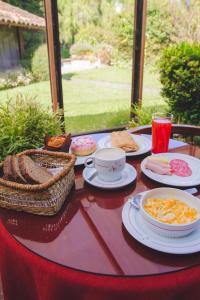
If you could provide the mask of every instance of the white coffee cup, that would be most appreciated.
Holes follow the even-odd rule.
[[[100,179],[104,181],[115,181],[120,179],[122,175],[122,170],[124,169],[126,162],[126,156],[125,151],[122,150],[118,148],[105,148],[98,150],[95,152],[95,156],[90,158],[86,159],[85,164],[86,167],[90,168],[94,168],[97,170],[97,174]]]

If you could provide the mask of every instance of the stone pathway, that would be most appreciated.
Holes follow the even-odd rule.
[[[99,87],[102,87],[114,89],[120,89],[129,90],[131,89],[131,85],[130,84],[122,83],[109,82],[105,81],[97,80],[81,79],[72,78],[71,80],[76,83],[81,83],[94,84]]]
[[[125,83],[120,83],[110,82],[98,80],[81,79],[73,78],[73,77],[69,80],[76,83],[82,83],[93,84],[99,87],[108,88],[114,89],[125,90],[131,91],[131,84]],[[158,95],[160,94],[160,90],[159,88],[143,87],[143,91],[149,94],[150,95]]]
[[[64,74],[70,73],[78,71],[87,70],[101,67],[101,64],[99,60],[93,63],[88,60],[72,60],[67,62],[63,61],[62,60],[61,69],[61,73]]]

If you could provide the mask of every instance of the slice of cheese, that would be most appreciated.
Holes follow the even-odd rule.
[[[164,157],[158,156],[160,157],[154,156],[149,156],[148,159],[153,161],[167,164],[169,163],[169,159],[168,158],[163,156]]]

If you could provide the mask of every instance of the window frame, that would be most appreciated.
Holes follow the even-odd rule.
[[[57,0],[44,0],[45,13],[46,25],[47,37],[47,41],[49,60],[50,81],[51,89],[52,105],[53,111],[59,111],[62,120],[64,125],[64,109],[63,96],[62,83],[61,64],[61,60],[59,36],[59,30],[58,13]],[[131,108],[133,105],[137,105],[141,106],[142,100],[143,81],[144,59],[145,38],[146,20],[147,4],[147,0],[135,0],[134,11],[134,24],[133,37],[134,43],[132,59],[132,76],[130,110],[130,117],[133,117],[133,113],[131,112]],[[63,131],[65,130],[63,125]]]

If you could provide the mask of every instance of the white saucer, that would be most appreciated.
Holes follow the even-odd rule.
[[[139,242],[151,248],[162,252],[176,254],[186,254],[195,253],[200,251],[200,227],[190,234],[186,236],[178,238],[163,237],[163,236],[157,234],[148,227],[142,217],[139,211],[132,206],[131,206],[130,202],[126,202],[123,208],[122,213],[122,220],[125,227],[129,233],[131,235]]]
[[[90,168],[86,167],[83,171],[83,176],[86,182],[96,187],[102,188],[105,189],[114,189],[123,187],[129,184],[135,180],[137,176],[137,173],[134,167],[131,165],[127,163],[123,171],[122,172],[122,178],[118,180],[111,182],[104,181],[100,179],[99,178],[97,175],[95,176],[92,175],[96,172],[94,168]]]

